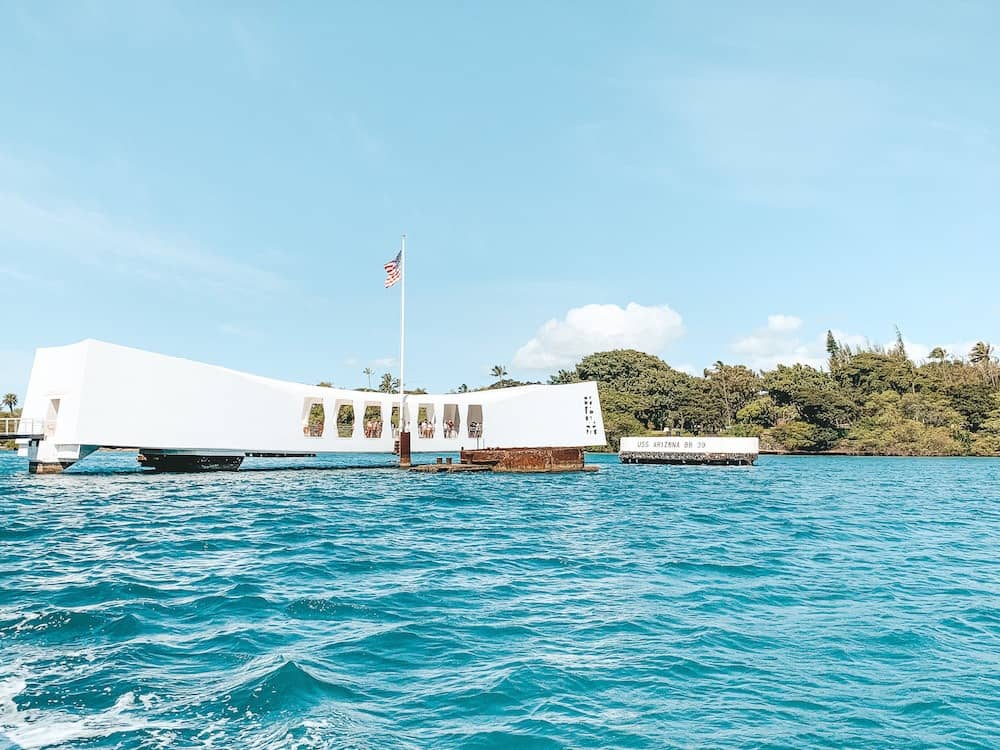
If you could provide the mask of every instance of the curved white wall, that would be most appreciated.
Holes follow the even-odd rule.
[[[395,443],[389,418],[399,395],[312,386],[269,379],[220,367],[92,340],[66,346],[37,349],[23,412],[24,417],[45,419],[53,399],[59,399],[59,410],[51,442],[60,445],[85,445],[193,450],[228,450],[278,453],[391,452]],[[442,451],[476,447],[476,439],[469,436],[469,405],[482,406],[482,437],[477,443],[484,447],[566,447],[602,445],[606,442],[595,382],[556,386],[529,386],[461,394],[407,395],[413,451]],[[306,399],[320,400],[324,406],[326,424],[322,438],[303,435]],[[382,438],[364,438],[364,410],[371,403],[381,408],[383,427]],[[337,406],[340,402],[354,405],[354,434],[350,437],[338,437],[336,425]],[[418,404],[432,404],[436,425],[434,438],[419,438],[417,427]],[[445,405],[457,404],[460,424],[457,438],[445,438],[443,426]]]

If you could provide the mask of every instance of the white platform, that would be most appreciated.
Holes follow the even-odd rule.
[[[691,437],[663,436],[646,436],[644,437],[622,437],[620,444],[620,452],[640,452],[674,454],[759,454],[759,439],[755,437]]]
[[[619,453],[620,462],[627,464],[646,464],[753,465],[759,457],[759,438],[723,437],[705,437],[649,436],[645,437],[625,437],[621,439]]]

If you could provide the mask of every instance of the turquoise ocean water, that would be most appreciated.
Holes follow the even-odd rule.
[[[0,748],[213,748],[1000,747],[1000,460],[764,457],[754,469],[621,466],[610,455],[589,458],[602,467],[597,475],[427,476],[388,470],[243,471],[237,474],[139,475],[130,454],[97,454],[62,476],[28,477],[22,458],[0,452]],[[326,464],[386,461],[373,456],[327,459]]]

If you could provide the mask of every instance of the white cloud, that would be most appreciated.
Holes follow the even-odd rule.
[[[394,357],[384,357],[375,359],[372,363],[375,368],[393,368],[398,366],[398,358]]]
[[[831,332],[836,340],[841,344],[845,344],[853,349],[864,348],[868,348],[873,345],[870,339],[864,335],[846,333],[837,329],[832,329]],[[825,347],[825,334],[824,336],[824,349]]]
[[[929,359],[930,352],[938,346],[942,347],[950,358],[965,358],[975,343],[975,340],[962,341],[940,344],[927,344],[909,339],[904,336],[903,342],[908,358],[917,364]],[[836,340],[842,344],[846,344],[855,350],[874,347],[878,347],[886,351],[890,350],[896,343],[895,338],[884,342],[874,342],[867,337],[860,335],[848,334],[835,329],[832,332]]]
[[[775,331],[794,331],[801,327],[802,322],[801,319],[795,316],[778,314],[768,316],[768,329]]]
[[[913,361],[918,363],[929,359],[929,354],[937,345],[929,345],[917,342],[914,342],[904,338],[904,344],[908,357]],[[976,342],[973,340],[968,341],[948,343],[939,345],[943,348],[950,358],[965,358]],[[892,345],[888,344],[886,348]]]
[[[630,348],[653,353],[660,353],[672,341],[682,336],[684,331],[681,315],[667,305],[646,306],[631,302],[625,307],[613,304],[591,304],[569,310],[563,320],[551,319],[538,330],[535,337],[519,348],[513,359],[513,365],[518,368],[540,370],[552,370],[573,365],[584,355],[597,351],[621,348]]]
[[[815,367],[821,367],[827,362],[822,340],[811,342],[803,340],[799,332],[802,322],[797,316],[776,314],[768,316],[767,325],[732,343],[732,351],[741,356],[743,363],[754,369],[770,369],[779,364],[805,364]]]
[[[771,369],[780,364],[789,365],[799,363],[819,368],[827,366],[826,331],[822,332],[813,337],[805,337],[801,335],[802,320],[794,316],[784,315],[770,315],[767,325],[734,342],[731,348],[740,358],[741,362],[755,369]],[[875,342],[865,336],[832,329],[833,336],[839,343],[848,345],[852,350],[878,347],[888,352],[895,344],[895,339],[884,342]],[[935,347],[904,338],[904,344],[908,357],[916,363],[927,361],[930,351]],[[967,341],[941,345],[950,357],[964,358],[975,342]]]

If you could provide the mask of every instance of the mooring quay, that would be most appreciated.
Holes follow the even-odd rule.
[[[392,453],[404,445],[414,453],[452,453],[486,448],[544,450],[552,452],[540,470],[556,470],[558,450],[605,445],[605,435],[596,383],[526,386],[456,394],[396,394],[305,385],[263,377],[227,368],[87,339],[76,344],[37,349],[16,439],[32,473],[58,473],[102,447],[138,449],[143,465],[154,469],[180,471],[236,470],[248,456],[301,457],[335,453]],[[504,461],[496,461],[493,470],[503,470]]]
[[[650,436],[646,437],[625,437],[621,440],[619,456],[621,462],[628,464],[723,465],[753,465],[759,457],[759,438]]]

